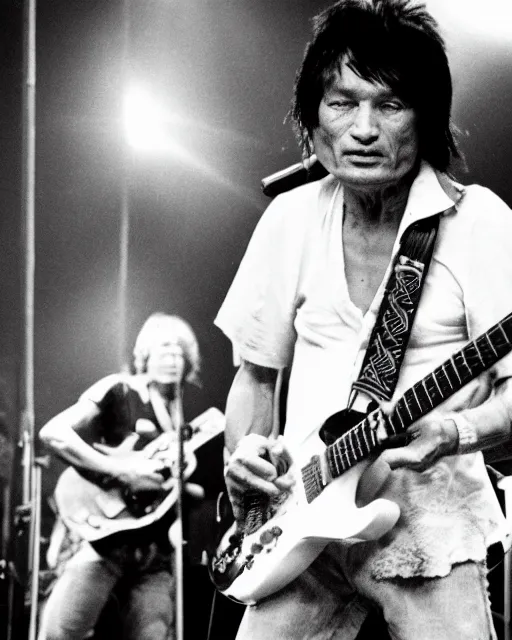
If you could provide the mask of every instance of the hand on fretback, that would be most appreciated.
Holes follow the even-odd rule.
[[[393,469],[402,467],[421,472],[429,468],[443,456],[456,454],[458,444],[458,433],[455,423],[438,411],[432,411],[426,416],[412,424],[405,433],[404,446],[390,448],[386,448],[387,444],[390,439],[387,429],[386,416],[392,414],[394,407],[392,403],[382,403],[381,409],[370,422],[370,426],[376,430],[378,441],[387,449],[381,454],[381,458]]]

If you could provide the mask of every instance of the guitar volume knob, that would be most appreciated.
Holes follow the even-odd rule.
[[[272,529],[270,529],[262,532],[259,539],[262,545],[267,545],[271,543],[274,540],[275,536],[272,531]]]
[[[251,546],[250,550],[252,555],[258,554],[262,552],[263,548],[264,547],[260,544],[256,542],[254,542]]]

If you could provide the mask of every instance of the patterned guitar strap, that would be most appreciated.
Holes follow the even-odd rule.
[[[405,231],[392,269],[369,341],[359,376],[352,386],[349,408],[351,407],[358,392],[363,392],[375,401],[380,400],[390,401],[396,386],[423,287],[432,256],[441,213],[414,223]]]

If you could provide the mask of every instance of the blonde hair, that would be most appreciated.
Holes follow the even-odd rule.
[[[196,337],[190,325],[180,317],[162,312],[156,312],[149,316],[140,330],[135,342],[133,353],[133,366],[136,374],[146,373],[147,363],[153,341],[153,334],[163,324],[169,327],[169,333],[175,337],[178,345],[182,348],[185,360],[185,367],[184,378],[186,382],[201,386],[199,374],[201,367],[201,358]]]

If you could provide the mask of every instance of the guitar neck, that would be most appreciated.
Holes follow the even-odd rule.
[[[492,366],[512,349],[512,313],[480,336],[471,342],[438,367],[434,371],[410,388],[397,402],[393,412],[388,418],[388,430],[395,435],[403,434],[410,425],[428,413],[472,380]],[[380,448],[375,432],[369,425],[369,419],[377,414],[377,409],[355,426],[345,433],[326,449],[325,454],[330,476],[335,478]]]

